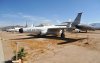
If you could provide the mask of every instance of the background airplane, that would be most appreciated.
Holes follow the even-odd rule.
[[[100,23],[91,23],[93,24],[89,24],[95,28],[93,29],[100,30]]]
[[[68,31],[72,31],[75,30],[79,32],[84,31],[88,32],[86,31],[89,30],[95,30],[93,26],[85,24],[80,24],[81,18],[82,13],[78,13],[78,14],[74,21],[72,22],[65,22],[63,23],[68,23],[68,28],[67,29]]]
[[[17,25],[18,26],[12,26],[6,27],[5,31],[10,32],[19,32],[20,27],[21,28],[25,28],[28,27],[27,23],[27,21],[25,26],[21,26]],[[32,26],[33,26],[33,25],[32,24]]]
[[[16,27],[12,29],[8,29],[5,31],[10,32],[18,32],[20,28],[18,27]]]

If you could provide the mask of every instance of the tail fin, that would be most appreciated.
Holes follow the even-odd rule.
[[[72,27],[74,27],[79,24],[80,24],[81,18],[82,13],[78,13],[77,17],[75,19],[73,23],[72,21]]]

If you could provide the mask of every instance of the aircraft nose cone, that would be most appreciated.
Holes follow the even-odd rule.
[[[23,33],[23,28],[20,28],[19,31],[21,33]]]

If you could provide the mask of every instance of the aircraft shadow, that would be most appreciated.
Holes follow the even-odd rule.
[[[66,38],[65,37],[64,42],[58,43],[58,45],[67,44],[67,43],[71,43],[81,40],[87,39],[88,38],[84,38],[74,39],[70,38]]]
[[[64,38],[53,36],[40,36],[38,37],[37,35],[33,35],[29,34],[31,35],[26,35],[30,37],[23,38],[11,39],[12,40],[21,40],[25,39],[23,40],[28,39],[32,39],[43,38],[52,39],[59,40],[63,40],[65,42],[58,43],[58,45],[70,43],[75,42],[81,40],[88,39],[86,38],[81,38],[77,39],[71,38]]]
[[[60,38],[62,37],[50,36],[43,36],[31,35],[26,35],[30,37],[21,38],[11,39],[12,40],[18,40],[29,39],[33,39],[42,38],[53,39],[60,40],[64,40]]]
[[[33,39],[35,37],[25,37],[27,38],[22,38],[10,39],[11,40],[18,40],[29,39]]]

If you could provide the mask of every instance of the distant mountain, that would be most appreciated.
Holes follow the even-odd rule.
[[[100,23],[93,23],[89,25],[93,26],[95,29],[100,29]]]

